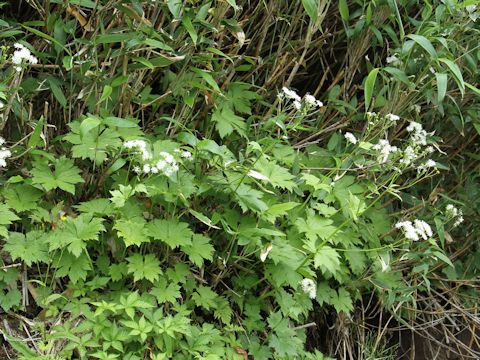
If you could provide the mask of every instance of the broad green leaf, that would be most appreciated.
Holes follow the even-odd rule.
[[[149,280],[151,282],[157,281],[162,273],[160,265],[160,261],[152,254],[148,254],[144,256],[140,254],[136,253],[126,258],[128,262],[128,273],[133,274],[135,282],[143,279]]]
[[[235,115],[234,111],[229,107],[223,107],[223,108],[215,110],[211,118],[214,123],[217,130],[221,138],[225,138],[227,136],[231,134],[235,131],[242,136],[246,136],[246,124],[243,118],[239,116]]]
[[[133,245],[139,246],[143,243],[151,242],[148,236],[148,232],[145,225],[142,221],[128,220],[124,219],[120,219],[115,222],[114,229],[116,229],[119,237],[123,238],[126,247]]]
[[[155,240],[159,240],[164,242],[168,245],[173,249],[182,246],[187,246],[192,244],[192,238],[193,232],[189,228],[187,223],[180,222],[174,219],[164,220],[157,219],[148,223],[147,227],[150,234]]]
[[[204,259],[212,261],[213,259],[214,247],[210,243],[210,239],[203,235],[198,234],[194,234],[192,238],[192,245],[186,245],[181,247],[182,251],[186,253],[191,261],[199,267],[203,267]]]
[[[241,207],[244,212],[251,210],[257,212],[262,212],[268,209],[268,207],[264,201],[262,201],[263,193],[257,190],[255,190],[249,186],[244,184],[240,184],[237,189],[232,189],[235,191],[234,195]]]
[[[45,241],[44,233],[40,231],[30,231],[25,235],[21,233],[11,232],[6,240],[3,250],[8,252],[13,260],[19,259],[24,262],[27,266],[31,266],[34,263],[42,262],[47,263],[49,259],[47,251],[47,245]]]
[[[319,248],[316,252],[314,256],[314,264],[315,268],[320,268],[324,272],[328,271],[330,273],[334,275],[341,267],[340,260],[340,256],[337,251],[329,246],[326,245]]]
[[[73,165],[73,161],[63,156],[53,162],[54,167],[53,171],[45,162],[37,162],[31,171],[33,183],[42,185],[45,189],[47,191],[58,188],[70,193],[75,194],[75,184],[82,183],[84,182],[83,178],[79,175],[80,169]]]
[[[173,282],[167,283],[167,280],[162,276],[154,285],[154,286],[150,292],[150,294],[156,297],[158,303],[161,304],[168,302],[175,304],[177,299],[181,297],[180,289],[179,285]]]
[[[181,11],[183,6],[183,1],[181,0],[167,0],[167,4],[168,8],[172,14],[176,19],[180,18]]]
[[[353,303],[351,297],[349,293],[345,288],[342,287],[338,289],[338,293],[333,296],[332,295],[331,303],[334,307],[337,312],[338,313],[343,312],[341,311],[348,313],[352,311],[353,311]]]

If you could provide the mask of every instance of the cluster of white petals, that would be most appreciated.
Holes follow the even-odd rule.
[[[12,62],[16,65],[15,67],[16,71],[20,72],[22,68],[21,65],[24,64],[36,64],[38,63],[38,59],[34,56],[31,54],[30,50],[23,45],[19,43],[15,43],[14,46],[16,50],[15,50],[11,59]]]
[[[426,141],[427,133],[423,128],[421,124],[414,121],[411,121],[409,125],[406,129],[407,131],[411,133],[411,138],[414,144],[419,145],[426,145]]]
[[[357,143],[357,139],[352,133],[348,132],[347,131],[344,135],[345,139],[349,142],[353,144],[356,144]]]
[[[11,151],[4,147],[1,147],[0,152],[0,168],[2,168],[7,166],[6,161],[7,158],[11,157]],[[0,138],[0,146],[2,146],[5,142],[5,141],[1,136]]]
[[[402,230],[406,238],[412,241],[417,241],[421,239],[428,240],[426,239],[430,238],[433,234],[432,230],[429,224],[422,220],[415,219],[413,223],[410,221],[403,221],[396,223],[395,227]]]
[[[312,279],[304,278],[304,279],[300,281],[300,286],[303,292],[307,294],[311,299],[315,299],[316,297],[316,291],[317,289],[316,284]]]
[[[395,146],[390,145],[389,141],[386,139],[380,139],[378,143],[373,146],[372,149],[377,150],[379,153],[379,162],[382,163],[388,162],[387,161],[390,154],[395,152],[399,149]]]
[[[385,115],[385,119],[390,122],[396,122],[401,119],[400,118],[398,115],[397,115],[389,113],[390,114]]]
[[[427,161],[419,165],[417,168],[418,173],[424,172],[431,168],[435,168],[436,167],[436,163],[434,160],[428,159]]]
[[[459,225],[464,221],[463,214],[462,210],[457,208],[452,204],[448,204],[446,207],[446,216],[450,219],[455,219],[453,226],[456,227]]]
[[[145,161],[150,159],[152,158],[152,154],[151,153],[148,149],[147,144],[144,140],[128,140],[130,141],[126,141],[123,145],[126,149],[135,149],[139,150],[142,155],[142,159]]]
[[[304,105],[309,108],[319,108],[323,106],[323,103],[319,100],[317,100],[314,96],[310,94],[306,94],[303,99],[293,90],[286,87],[282,87],[282,89],[278,96],[281,100],[286,99],[293,102],[293,106],[299,111],[302,107]]]

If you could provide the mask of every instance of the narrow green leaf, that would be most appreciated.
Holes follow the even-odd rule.
[[[374,88],[377,76],[378,73],[380,69],[378,68],[374,68],[376,69],[371,70],[365,82],[365,90],[364,88],[365,96],[365,108],[368,112],[371,102]]]
[[[428,52],[431,57],[436,58],[438,57],[436,51],[431,43],[428,39],[421,35],[414,34],[410,34],[406,36],[411,39],[425,50]]]
[[[443,73],[436,73],[437,87],[437,101],[439,104],[442,103],[445,97],[447,89],[447,83],[448,77],[447,79],[447,74]]]
[[[463,97],[465,90],[465,84],[462,73],[458,65],[452,61],[448,59],[444,58],[439,58],[438,60],[443,63],[447,65],[447,66],[451,72],[457,84],[462,95]]]
[[[67,100],[64,94],[59,85],[59,80],[53,76],[49,76],[47,79],[55,99],[61,104],[61,106],[65,108],[67,105]]]
[[[104,102],[108,99],[112,92],[112,87],[109,85],[105,85],[103,89],[103,91],[101,97],[99,101],[99,103],[103,103]]]
[[[28,148],[35,148],[38,144],[40,140],[40,138],[44,125],[44,120],[43,116],[42,116],[37,123],[33,132],[28,142]]]
[[[185,28],[189,34],[194,44],[196,44],[198,39],[198,36],[196,31],[195,30],[190,18],[188,16],[184,16],[182,19],[182,24]]]
[[[318,16],[318,4],[317,0],[302,0],[302,4],[306,12],[310,18],[312,23],[316,23]]]
[[[348,22],[350,15],[349,17],[349,12],[348,5],[346,0],[339,0],[339,10],[341,17],[344,22]]]

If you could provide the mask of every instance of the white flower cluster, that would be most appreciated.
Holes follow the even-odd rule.
[[[399,66],[403,65],[403,62],[397,57],[398,53],[396,53],[391,56],[388,56],[386,59],[387,64],[391,64],[393,66]]]
[[[396,122],[401,118],[397,115],[389,113],[390,114],[385,115],[385,118],[387,121],[395,123]]]
[[[161,173],[169,177],[179,170],[179,166],[174,156],[167,152],[163,151],[158,154],[158,156],[154,156],[150,150],[148,144],[143,140],[129,140],[124,143],[124,147],[127,149],[137,149],[141,156],[143,162],[143,166],[136,166],[132,169],[138,174],[142,173],[145,174],[154,174]],[[192,154],[188,151],[182,151],[176,148],[173,152],[186,159],[192,159]]]
[[[413,223],[410,221],[403,221],[396,223],[395,227],[402,230],[406,238],[413,241],[418,241],[422,237],[425,241],[433,235],[432,229],[429,224],[422,220],[415,219]]]
[[[417,168],[418,173],[422,173],[423,172],[428,171],[429,168],[434,168],[436,167],[436,163],[434,160],[428,159],[427,161],[419,165]]]
[[[426,141],[427,133],[423,128],[421,124],[414,121],[411,121],[409,125],[406,129],[407,131],[411,133],[411,138],[415,145],[426,145]]]
[[[452,204],[448,204],[446,207],[446,216],[450,219],[455,219],[453,226],[453,227],[457,227],[459,225],[464,221],[463,214],[462,210],[457,208]]]
[[[38,59],[34,56],[31,54],[30,50],[23,45],[19,43],[15,43],[14,46],[16,49],[13,54],[11,61],[16,65],[15,68],[18,73],[22,70],[21,64],[24,63],[32,64],[36,64],[38,63]]]
[[[346,132],[344,135],[345,139],[349,142],[353,144],[356,144],[357,142],[357,140],[355,136],[351,133],[350,132]]]
[[[303,292],[307,294],[311,299],[315,299],[316,297],[316,292],[317,288],[316,284],[312,279],[304,278],[304,279],[300,281],[300,286]]]
[[[398,147],[390,145],[389,141],[386,139],[380,139],[378,143],[373,146],[372,149],[377,150],[379,153],[379,162],[382,163],[388,162],[387,161],[390,154],[398,151]]]
[[[299,111],[302,107],[302,99],[295,91],[290,89],[286,87],[283,87],[281,92],[277,95],[281,100],[286,99],[293,101],[293,106]],[[315,98],[313,95],[307,94],[303,97],[303,103],[309,108],[323,107],[323,103]]]
[[[4,147],[1,147],[0,152],[0,168],[5,167],[6,167],[6,160],[4,160],[10,157],[11,157],[11,151]],[[5,142],[5,141],[1,136],[0,138],[0,146],[2,146]]]
[[[126,149],[138,149],[142,155],[142,159],[145,161],[149,160],[153,157],[152,156],[151,152],[147,149],[147,143],[143,140],[128,140],[130,141],[126,141],[123,145]]]

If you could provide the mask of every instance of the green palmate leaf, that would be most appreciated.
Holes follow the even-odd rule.
[[[83,253],[78,257],[74,256],[74,255],[67,252],[63,252],[58,256],[56,262],[54,259],[54,263],[57,268],[56,275],[60,277],[68,276],[73,283],[79,282],[77,280],[85,280],[87,276],[89,270],[93,269],[92,268],[87,254]]]
[[[50,245],[49,247],[50,251],[65,248],[76,257],[80,256],[87,246],[87,241],[92,240],[98,240],[99,233],[105,231],[105,229],[102,223],[104,219],[98,218],[92,218],[92,215],[88,214],[82,214],[76,218],[69,217],[62,223],[60,223],[55,231],[49,233],[47,237],[47,241]]]
[[[4,246],[3,250],[8,252],[13,260],[19,259],[25,262],[26,266],[30,266],[34,263],[44,262],[47,263],[49,259],[47,251],[47,244],[45,240],[45,234],[40,231],[30,231],[25,235],[21,233],[11,232],[8,237]]]
[[[239,204],[244,212],[251,210],[257,212],[262,212],[268,209],[268,207],[265,202],[262,201],[263,193],[259,191],[255,190],[249,186],[245,184],[241,184],[236,190],[234,195]]]
[[[221,138],[225,138],[227,136],[231,134],[235,131],[242,136],[246,136],[246,124],[243,118],[236,115],[232,109],[227,106],[217,109],[212,115],[212,120],[215,124],[215,126]]]
[[[217,300],[218,300],[218,296],[211,288],[203,286],[200,286],[192,296],[192,300],[194,301],[196,305],[204,308],[207,310],[211,309],[211,308],[215,309],[218,305]]]
[[[268,182],[273,185],[274,188],[282,188],[287,189],[291,191],[295,184],[293,180],[294,176],[286,169],[276,164],[275,162],[266,160],[267,159],[262,158],[255,164],[255,168],[259,172],[266,177]]]
[[[75,184],[81,183],[85,182],[79,174],[80,170],[74,165],[72,160],[68,159],[64,156],[53,161],[54,168],[52,171],[46,163],[40,162],[35,163],[34,167],[31,171],[33,183],[42,185],[45,189],[47,191],[58,188],[70,193],[75,194]]]
[[[3,291],[0,292],[0,305],[2,309],[6,312],[15,307],[20,305],[22,298],[22,293],[16,288],[8,290],[6,294],[3,294]]]
[[[8,206],[5,204],[0,204],[0,236],[6,237],[8,234],[7,226],[5,225],[10,225],[13,221],[21,219],[16,215],[11,211],[10,211]]]
[[[193,232],[189,229],[188,224],[178,221],[174,219],[168,220],[155,220],[149,223],[147,227],[151,236],[156,240],[160,240],[166,243],[173,249],[180,246],[187,246],[192,244],[192,238]]]
[[[42,196],[42,192],[30,185],[22,184],[11,184],[3,191],[3,195],[4,195],[10,207],[15,209],[17,212],[21,212],[34,209],[38,206],[38,202]]]
[[[158,280],[155,285],[150,292],[150,294],[156,297],[158,303],[161,304],[168,302],[172,303],[172,304],[176,303],[176,299],[181,298],[180,287],[177,283],[172,282],[167,285],[167,280],[163,277]]]
[[[350,249],[346,251],[345,250],[344,254],[347,260],[348,261],[353,273],[358,275],[360,274],[364,271],[366,267],[366,263],[367,259],[365,255],[365,252],[360,249]]]
[[[353,303],[349,293],[344,287],[338,289],[338,294],[334,294],[331,299],[331,303],[335,308],[335,309],[338,313],[342,311],[345,312],[349,312],[353,310]]]
[[[235,82],[230,85],[228,89],[227,95],[228,103],[232,105],[235,111],[242,113],[251,114],[252,102],[261,98],[256,92],[250,91],[251,85],[249,84],[239,82]]]
[[[300,203],[294,202],[285,202],[287,203],[282,203],[273,205],[270,207],[268,209],[265,213],[266,218],[268,221],[273,223],[278,217],[287,215],[289,210],[290,210],[300,205]]]
[[[150,241],[149,236],[148,238],[149,233],[143,221],[138,221],[121,219],[116,221],[114,227],[117,231],[118,235],[124,240],[126,246],[128,247],[132,245],[140,246],[142,244]]]
[[[339,270],[341,265],[340,262],[340,256],[337,251],[329,246],[325,245],[317,250],[314,256],[314,264],[315,268],[320,268],[324,272],[328,271],[332,274],[334,274]]]
[[[310,240],[315,240],[319,238],[324,240],[329,239],[332,235],[337,229],[333,224],[333,220],[316,215],[312,212],[308,212],[306,220],[303,218],[298,218],[295,222],[296,227],[300,233],[305,233],[306,237]]]
[[[75,206],[76,209],[83,213],[94,215],[99,215],[101,216],[106,215],[110,215],[113,211],[113,206],[109,199],[103,198],[99,199],[95,199],[85,202],[80,203],[80,204]]]
[[[192,245],[186,245],[181,247],[182,251],[186,253],[189,257],[192,262],[199,267],[202,267],[205,259],[212,261],[214,251],[214,247],[210,243],[210,239],[204,235],[194,234],[192,238]]]
[[[135,282],[144,279],[146,279],[152,282],[157,281],[162,273],[160,265],[160,261],[152,254],[148,254],[144,256],[140,254],[134,254],[128,257],[127,256],[128,266],[128,273],[133,274]]]
[[[70,124],[71,132],[65,136],[65,140],[66,140],[75,145],[72,148],[72,155],[76,158],[89,159],[93,161],[97,164],[103,163],[107,157],[108,151],[120,148],[122,143],[117,132],[99,125],[99,119],[91,118],[86,118],[80,125],[77,121]]]

